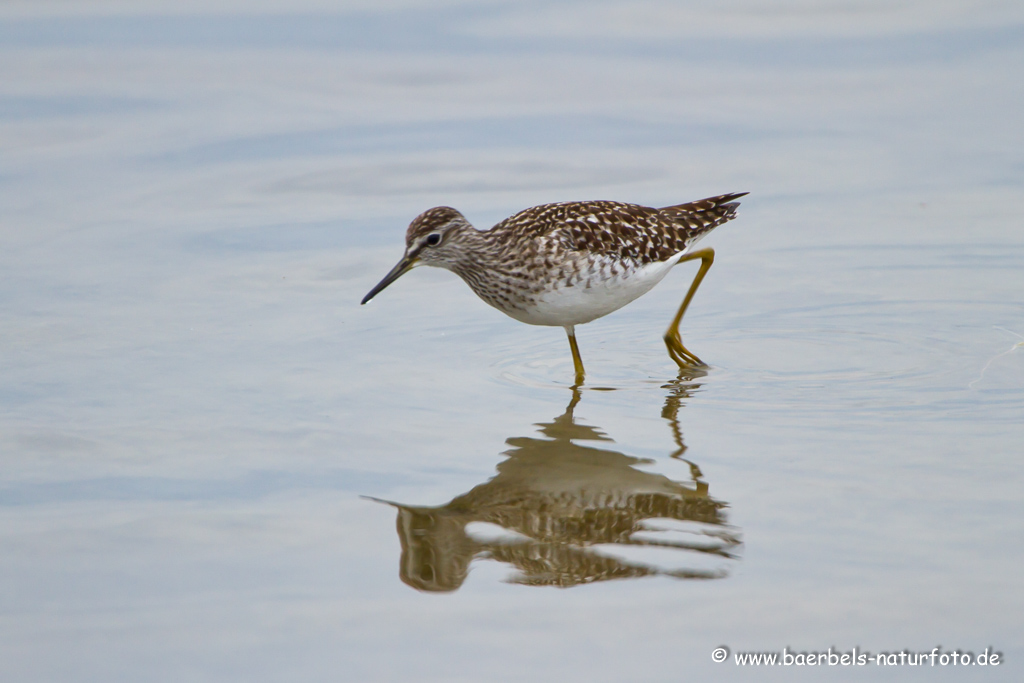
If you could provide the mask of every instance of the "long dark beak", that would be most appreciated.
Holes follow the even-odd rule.
[[[361,304],[365,304],[400,277],[415,266],[418,261],[417,256],[406,256],[362,299]]]

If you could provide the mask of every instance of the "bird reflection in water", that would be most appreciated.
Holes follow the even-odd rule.
[[[495,477],[439,507],[411,506],[382,501],[398,508],[397,529],[401,544],[400,578],[420,591],[449,592],[460,588],[474,559],[489,559],[512,565],[517,571],[509,582],[526,585],[567,587],[609,580],[660,575],[683,579],[723,578],[741,543],[737,529],[727,524],[723,510],[728,504],[712,498],[698,466],[688,461],[691,481],[683,483],[635,467],[652,461],[577,442],[612,443],[599,428],[575,422],[573,411],[582,398],[576,387],[565,413],[539,426],[544,438],[514,437],[506,441],[511,446]],[[662,569],[654,564],[616,558],[601,552],[600,547],[658,548],[676,552],[676,559],[712,559],[717,568]],[[684,400],[699,386],[692,376],[682,376],[664,387],[669,390],[662,416],[668,420],[677,447],[671,456],[680,459],[685,449],[677,416]],[[511,532],[493,540],[483,540],[466,528],[472,522],[487,522]]]

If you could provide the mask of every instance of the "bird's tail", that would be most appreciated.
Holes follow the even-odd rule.
[[[685,227],[692,237],[697,237],[734,218],[740,204],[734,200],[749,194],[747,192],[726,194],[677,205],[662,208],[658,210],[676,222]]]

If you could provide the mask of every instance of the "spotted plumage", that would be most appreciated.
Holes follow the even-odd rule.
[[[476,230],[458,211],[450,207],[433,207],[414,219],[407,230],[404,259],[362,300],[364,304],[408,270],[422,264],[447,268],[461,277],[483,301],[516,319],[529,324],[563,326],[569,335],[579,382],[583,378],[582,366],[575,343],[574,326],[607,315],[649,291],[680,261],[700,257],[703,265],[674,323],[675,328],[713,257],[713,251],[692,252],[693,245],[711,230],[734,217],[739,204],[733,201],[746,193],[729,194],[659,209],[612,201],[569,202],[541,205],[519,212],[486,231]],[[701,362],[679,342],[676,349],[666,334],[670,352],[679,364]]]

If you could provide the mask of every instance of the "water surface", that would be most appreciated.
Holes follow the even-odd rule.
[[[745,1],[682,7],[663,3],[288,4],[194,3],[8,3],[0,12],[0,444],[5,455],[0,485],[0,671],[4,680],[572,680],[791,679],[793,668],[748,669],[711,660],[711,651],[825,650],[999,650],[1007,662],[997,669],[817,667],[815,678],[1018,680],[1023,653],[1020,451],[1024,438],[1024,246],[1020,111],[1024,111],[1024,15],[1015,3],[765,3]],[[747,191],[737,218],[706,239],[718,257],[682,326],[686,345],[711,365],[704,375],[680,375],[660,339],[697,267],[684,265],[631,307],[577,329],[588,383],[574,392],[571,360],[562,330],[524,326],[487,307],[450,273],[418,268],[363,308],[358,301],[398,259],[407,222],[430,205],[455,205],[479,228],[540,202],[602,198],[662,206],[731,191]]]

